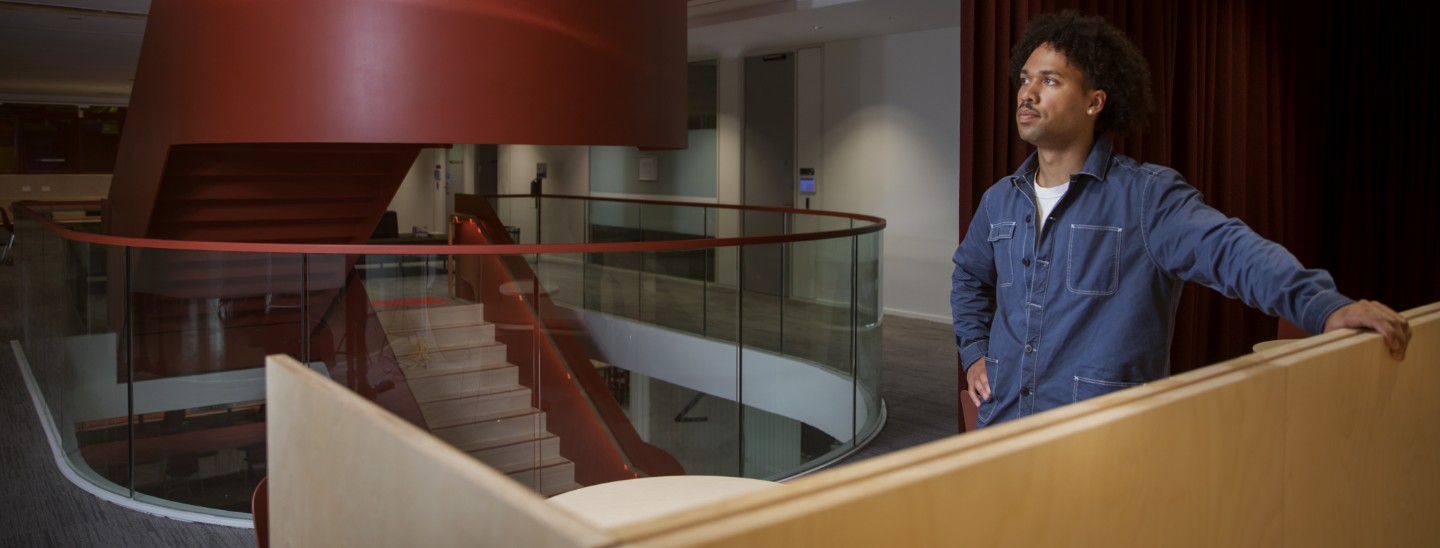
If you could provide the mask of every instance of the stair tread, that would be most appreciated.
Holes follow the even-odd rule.
[[[389,334],[405,334],[438,329],[442,329],[472,327],[483,327],[495,324],[483,320],[465,319],[454,321],[429,322],[425,325],[416,327],[403,327],[395,326],[396,320],[387,320],[382,316],[379,321]]]
[[[508,475],[548,469],[573,464],[572,460],[559,456],[545,458],[537,465],[529,466],[513,467],[509,470],[502,470],[502,472]]]
[[[392,330],[387,327],[386,331],[388,335],[397,336],[406,336],[418,333],[423,333],[438,330],[472,327],[481,328],[494,325],[493,323],[482,321],[471,321],[467,322],[444,324],[433,324],[425,327],[396,329]]]
[[[520,435],[488,440],[485,446],[477,448],[466,449],[466,452],[472,453],[481,451],[498,449],[510,446],[518,445],[535,442],[541,442],[552,439],[557,439],[556,435],[547,430],[540,432],[539,436],[529,435]]]
[[[471,373],[517,367],[516,365],[503,361],[466,365],[450,368],[439,368],[429,365],[408,367],[403,369],[407,379],[425,379],[446,376],[456,376]],[[405,356],[413,356],[413,353]]]
[[[413,341],[408,341],[398,337],[389,336],[390,346],[395,350],[395,355],[408,357],[426,355],[431,357],[427,360],[432,363],[463,363],[470,359],[462,355],[477,352],[494,351],[498,347],[504,347],[504,344],[494,340],[488,336],[478,337],[476,341],[436,341],[426,338],[420,347]]]
[[[439,436],[445,432],[469,428],[473,428],[506,419],[543,415],[541,411],[530,406],[522,412],[517,412],[513,409],[509,409],[478,416],[467,422],[430,428],[430,432]]]
[[[443,398],[433,400],[419,401],[422,407],[431,404],[438,404],[449,403],[461,400],[470,399],[475,399],[492,396],[508,396],[521,392],[530,392],[529,388],[515,383],[515,384],[496,386],[498,387],[480,387],[473,393],[461,396]]]
[[[499,449],[516,445],[533,442],[543,442],[557,437],[545,430],[544,430],[541,437],[534,437],[532,433],[524,435],[482,440],[467,444],[448,443],[460,450],[478,458],[474,453]]]

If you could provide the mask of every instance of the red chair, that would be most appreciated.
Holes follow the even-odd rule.
[[[963,366],[959,366],[960,359],[957,354],[958,385],[959,389],[958,394],[958,407],[960,412],[958,433],[970,432],[975,430],[978,417],[978,408],[966,394],[968,383]]]
[[[260,548],[268,548],[269,543],[268,530],[268,476],[261,479],[252,497],[252,514],[257,545]]]

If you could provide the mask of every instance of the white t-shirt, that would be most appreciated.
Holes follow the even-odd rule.
[[[1034,183],[1032,179],[1036,197],[1038,201],[1039,213],[1038,229],[1043,231],[1044,224],[1057,203],[1064,195],[1070,185],[1068,181],[1061,185],[1047,188]]]

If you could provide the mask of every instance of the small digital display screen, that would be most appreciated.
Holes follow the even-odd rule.
[[[815,193],[815,179],[812,177],[803,177],[799,179],[799,191],[802,193]]]

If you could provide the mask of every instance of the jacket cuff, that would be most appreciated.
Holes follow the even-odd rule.
[[[1317,335],[1323,332],[1328,318],[1338,309],[1355,301],[1333,290],[1326,290],[1315,295],[1306,306],[1303,314],[1301,326],[1312,335]]]
[[[966,373],[971,365],[988,354],[988,340],[980,340],[972,343],[968,346],[959,349],[962,362],[962,367]]]

